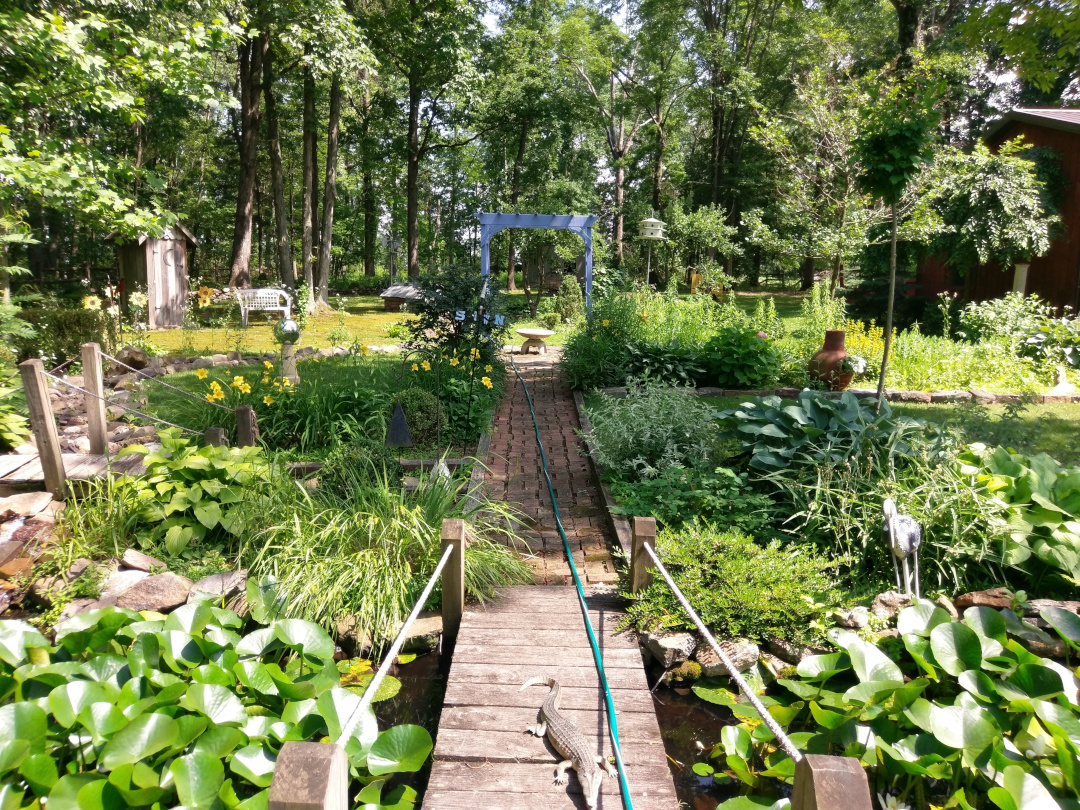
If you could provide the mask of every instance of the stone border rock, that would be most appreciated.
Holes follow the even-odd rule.
[[[944,390],[922,391],[886,389],[885,393],[887,401],[906,403],[953,403],[973,400],[983,404],[1006,403],[1019,403],[1023,395],[1014,393],[991,393],[977,389],[967,390]],[[723,389],[716,387],[699,387],[683,389],[688,393],[698,396],[733,397],[761,397],[773,395],[792,400],[804,389],[784,387],[750,390]],[[1033,395],[1032,400],[1035,404],[1080,403],[1080,393],[1067,394],[1051,394]],[[627,387],[607,387],[598,390],[610,396],[626,396]],[[876,389],[850,388],[846,390],[861,398],[875,396]],[[832,399],[839,398],[845,392],[820,392]]]

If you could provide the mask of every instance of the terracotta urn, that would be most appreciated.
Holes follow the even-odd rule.
[[[842,391],[849,386],[854,376],[853,372],[842,372],[842,364],[847,355],[845,348],[845,330],[826,330],[823,348],[812,356],[808,364],[808,371],[810,379],[824,382],[830,391]]]

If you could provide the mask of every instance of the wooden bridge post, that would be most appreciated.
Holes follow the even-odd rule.
[[[256,415],[252,406],[248,405],[240,405],[236,407],[237,429],[237,447],[243,447],[256,446],[258,439],[258,431]]]
[[[466,537],[465,524],[462,519],[444,519],[442,525],[442,549],[444,554],[448,545],[453,544],[453,550],[442,572],[442,616],[444,637],[452,641],[456,640],[464,609],[465,595],[465,552]]]
[[[38,359],[31,359],[19,364],[24,390],[29,412],[31,427],[36,441],[46,489],[58,500],[63,500],[66,496],[66,473],[62,457],[56,424],[49,397],[42,362]]]
[[[205,445],[216,447],[227,446],[227,443],[224,429],[219,427],[211,427],[206,429],[204,436]]]
[[[796,764],[791,805],[791,810],[833,810],[840,807],[846,810],[872,810],[873,806],[866,773],[858,759],[852,757],[813,755],[807,754]]]
[[[81,353],[84,387],[92,396],[86,396],[85,404],[88,423],[88,434],[91,454],[108,456],[108,441],[107,418],[104,396],[104,387],[100,347],[98,343],[90,342],[82,345]]]
[[[269,810],[348,810],[349,769],[344,747],[335,744],[291,741],[284,743],[278,755],[269,795]]]
[[[652,581],[652,571],[654,567],[652,561],[644,550],[646,543],[655,550],[656,524],[654,518],[633,517],[632,522],[632,534],[630,576],[630,589],[632,593],[637,593],[649,586]]]

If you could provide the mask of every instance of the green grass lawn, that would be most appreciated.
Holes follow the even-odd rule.
[[[1003,405],[984,405],[973,403],[947,404],[927,404],[889,403],[894,412],[937,423],[957,432],[964,442],[1006,446],[1026,455],[1044,452],[1064,465],[1080,465],[1080,444],[1076,438],[1080,433],[1080,403],[1032,404],[1015,410]],[[702,399],[722,410],[738,407],[746,398],[726,397],[703,397]]]

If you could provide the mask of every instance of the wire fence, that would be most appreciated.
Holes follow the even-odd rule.
[[[166,382],[157,376],[148,374],[141,370],[135,368],[102,351],[99,351],[100,356],[114,363],[127,369],[141,378],[153,381],[184,396],[204,404],[208,404],[231,413],[235,413],[235,409],[216,403],[173,385]]]
[[[145,419],[177,429],[196,436],[202,436],[200,432],[165,420],[155,416],[142,412],[123,403],[110,401],[68,381],[54,376],[48,372],[42,372],[44,376],[53,381],[80,392],[85,395],[105,402],[108,406],[117,407]]]
[[[53,374],[65,368],[75,361],[76,358],[72,358],[51,369],[48,373]],[[10,382],[21,375],[21,371],[15,371],[17,372],[0,382],[0,388],[4,387]],[[22,390],[21,386],[0,395],[0,399],[14,394]]]

